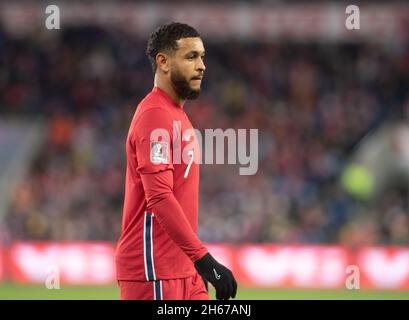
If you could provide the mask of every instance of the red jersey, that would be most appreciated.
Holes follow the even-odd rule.
[[[131,123],[126,143],[127,164],[122,229],[116,252],[117,280],[149,281],[190,277],[196,273],[193,262],[206,254],[207,250],[197,237],[198,217],[199,166],[200,150],[190,122],[182,107],[177,104],[162,90],[156,87],[139,103]]]

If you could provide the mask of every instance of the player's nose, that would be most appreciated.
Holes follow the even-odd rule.
[[[203,72],[206,70],[206,67],[202,59],[199,59],[199,62],[197,66],[197,70]]]

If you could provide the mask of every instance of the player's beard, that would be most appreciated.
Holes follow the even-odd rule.
[[[189,81],[179,72],[175,69],[171,69],[171,75],[170,73],[171,81],[175,89],[179,96],[183,99],[187,99],[192,100],[197,99],[200,93],[200,89],[196,90],[191,88],[189,84]]]

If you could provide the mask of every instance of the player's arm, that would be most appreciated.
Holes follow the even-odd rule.
[[[141,177],[147,203],[147,208],[154,213],[155,217],[163,229],[168,233],[170,237],[183,251],[190,259],[194,262],[203,257],[208,252],[206,248],[197,237],[185,215],[182,208],[173,193],[173,171],[169,169],[168,170],[147,174],[141,174]]]
[[[184,213],[182,208],[173,193],[173,162],[172,158],[173,140],[173,120],[170,114],[164,109],[159,107],[146,110],[142,113],[137,121],[131,136],[131,145],[133,146],[137,159],[138,167],[137,169],[141,176],[143,186],[148,210],[153,213],[156,219],[162,227],[190,259],[194,262],[205,255],[208,251],[198,238],[191,226]]]
[[[216,289],[216,299],[228,300],[231,297],[235,297],[237,289],[237,284],[231,271],[215,260],[200,241],[191,227],[180,205],[173,194],[173,174],[172,169],[155,173],[141,175],[147,203],[147,207],[151,209],[163,229],[168,233],[171,238],[190,258],[194,262],[196,270],[203,278],[211,283]]]

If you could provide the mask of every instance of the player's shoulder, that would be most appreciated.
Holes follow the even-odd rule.
[[[142,119],[156,117],[164,118],[165,119],[172,116],[170,111],[166,104],[166,102],[160,95],[153,93],[155,92],[151,92],[138,104],[135,116],[135,121],[139,121]]]
[[[138,105],[134,116],[132,122],[130,130],[132,136],[136,135],[144,135],[154,128],[163,128],[168,130],[173,127],[174,116],[166,106],[166,104],[162,101],[160,97],[155,97],[154,95],[148,94]]]

